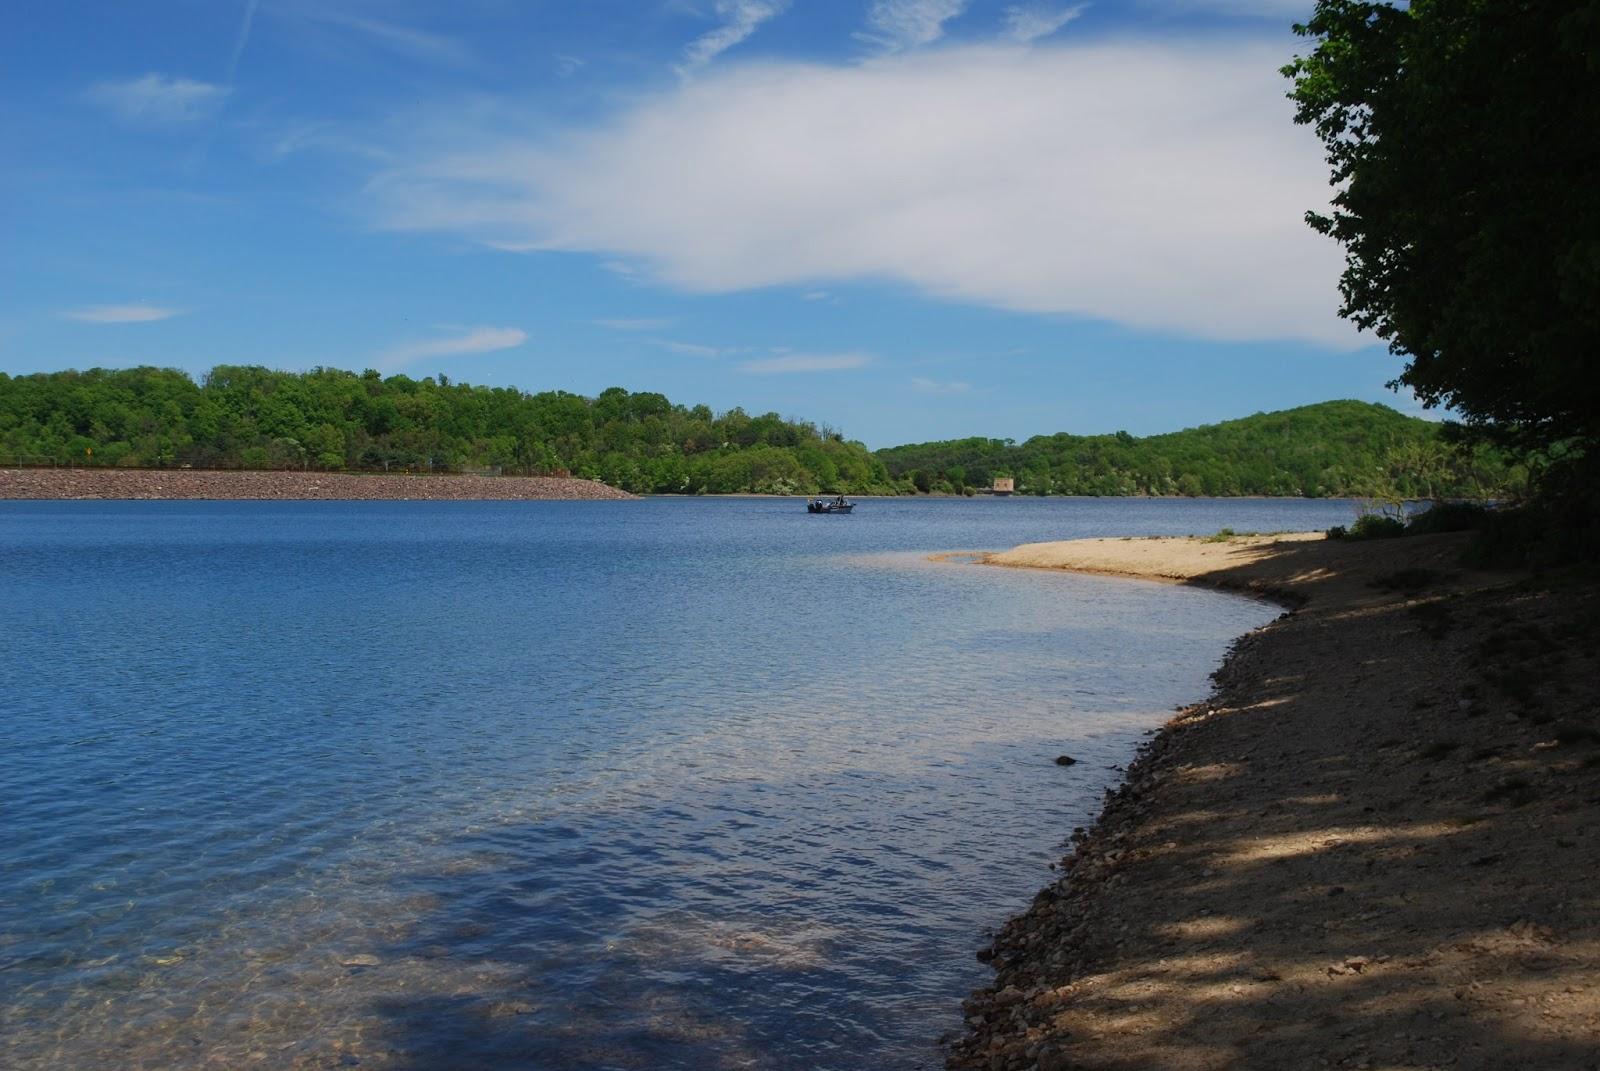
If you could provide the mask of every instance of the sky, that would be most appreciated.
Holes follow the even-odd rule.
[[[202,375],[216,363],[345,368],[593,395],[610,386],[662,392],[677,402],[782,414],[825,424],[873,447],[972,435],[1019,439],[1062,431],[1155,433],[1334,398],[1359,397],[1419,413],[1414,400],[1385,389],[1400,362],[1337,316],[1341,250],[1303,223],[1331,194],[1319,143],[1293,119],[1279,67],[1308,44],[1291,33],[1308,0],[216,0],[61,0],[13,5],[0,44],[0,372],[156,364]]]

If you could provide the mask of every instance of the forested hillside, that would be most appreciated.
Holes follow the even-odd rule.
[[[1024,441],[974,438],[891,448],[874,453],[828,429],[782,417],[677,405],[661,395],[610,388],[593,399],[559,391],[529,394],[520,390],[327,369],[292,374],[258,367],[217,366],[198,383],[180,370],[149,368],[0,376],[0,463],[160,467],[450,471],[493,468],[508,473],[582,476],[638,493],[905,493],[989,488],[994,476],[1013,476],[1019,493],[1077,495],[1483,496],[1498,493],[1521,477],[1492,452],[1460,456],[1443,442],[1440,426],[1361,401],[1330,402],[1156,436],[1056,434]]]
[[[578,475],[634,492],[723,493],[894,492],[883,465],[862,446],[826,429],[768,414],[752,416],[737,408],[717,415],[705,406],[678,406],[659,394],[611,388],[591,399],[560,391],[531,394],[515,389],[454,384],[441,375],[438,379],[320,369],[301,374],[255,367],[217,366],[198,383],[181,371],[151,367],[0,377],[0,463],[449,471],[484,467],[535,475]]]
[[[995,476],[1014,476],[1018,493],[1080,495],[1208,495],[1475,497],[1501,492],[1519,477],[1499,456],[1483,450],[1460,456],[1444,442],[1440,425],[1401,414],[1381,405],[1352,401],[1334,401],[1139,439],[1124,432],[1093,436],[1062,434],[1034,437],[1019,445],[1011,440],[975,438],[897,447],[876,452],[896,480],[909,480],[921,491],[958,491],[964,486],[988,487]]]

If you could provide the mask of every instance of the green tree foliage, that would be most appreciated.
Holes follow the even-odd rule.
[[[1324,144],[1335,190],[1331,214],[1308,214],[1310,224],[1346,247],[1342,314],[1388,341],[1392,352],[1409,360],[1398,380],[1429,404],[1451,405],[1472,425],[1529,448],[1592,448],[1600,429],[1600,133],[1600,0],[1413,0],[1407,5],[1340,0],[1319,0],[1311,17],[1297,32],[1316,41],[1315,49],[1283,70],[1293,81],[1298,123],[1312,125]]]
[[[1094,436],[1062,434],[1032,438],[1019,445],[1010,440],[976,438],[903,446],[877,452],[892,477],[923,491],[954,483],[958,472],[973,486],[987,487],[996,475],[1014,475],[1018,493],[1084,495],[1253,495],[1403,498],[1486,497],[1503,493],[1521,477],[1492,447],[1458,448],[1445,441],[1440,425],[1406,416],[1380,405],[1353,401],[1336,401],[1139,439],[1124,432]]]
[[[0,460],[109,465],[450,471],[489,467],[525,474],[576,474],[637,492],[867,493],[894,490],[885,467],[858,442],[770,412],[752,417],[739,408],[716,416],[707,407],[675,405],[662,395],[611,388],[590,399],[560,391],[532,393],[424,378],[319,368],[303,374],[227,365],[216,367],[198,384],[182,371],[152,367],[0,377]]]

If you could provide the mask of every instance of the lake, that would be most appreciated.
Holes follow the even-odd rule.
[[[1230,639],[1277,616],[1264,602],[1173,585],[929,562],[927,553],[1088,536],[1325,528],[1354,518],[1351,502],[1282,500],[1003,499],[863,500],[852,517],[807,516],[798,500],[746,498],[596,502],[0,502],[0,1038],[0,1064],[10,1068],[933,1068],[943,1061],[935,1039],[961,1027],[960,999],[989,975],[972,953],[1046,882],[1072,828],[1089,822],[1140,740],[1178,705],[1201,698]]]

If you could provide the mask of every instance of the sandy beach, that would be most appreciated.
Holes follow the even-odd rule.
[[[0,470],[0,499],[215,500],[518,500],[541,499],[630,499],[636,496],[594,481],[548,477],[331,473],[327,472],[30,468]]]
[[[1213,696],[1180,712],[1146,747],[1092,829],[1077,832],[1059,878],[979,954],[997,969],[994,983],[967,1001],[968,1031],[949,1050],[951,1068],[1214,1071],[1221,1068],[1592,1069],[1600,1065],[1600,838],[1600,672],[1594,640],[1600,607],[1593,581],[1470,571],[1458,564],[1466,536],[1445,535],[1359,543],[1296,534],[1210,542],[1194,539],[1108,539],[1029,545],[984,558],[995,566],[1063,569],[1214,586],[1270,597],[1291,609],[1275,623],[1239,639],[1216,676]]]

